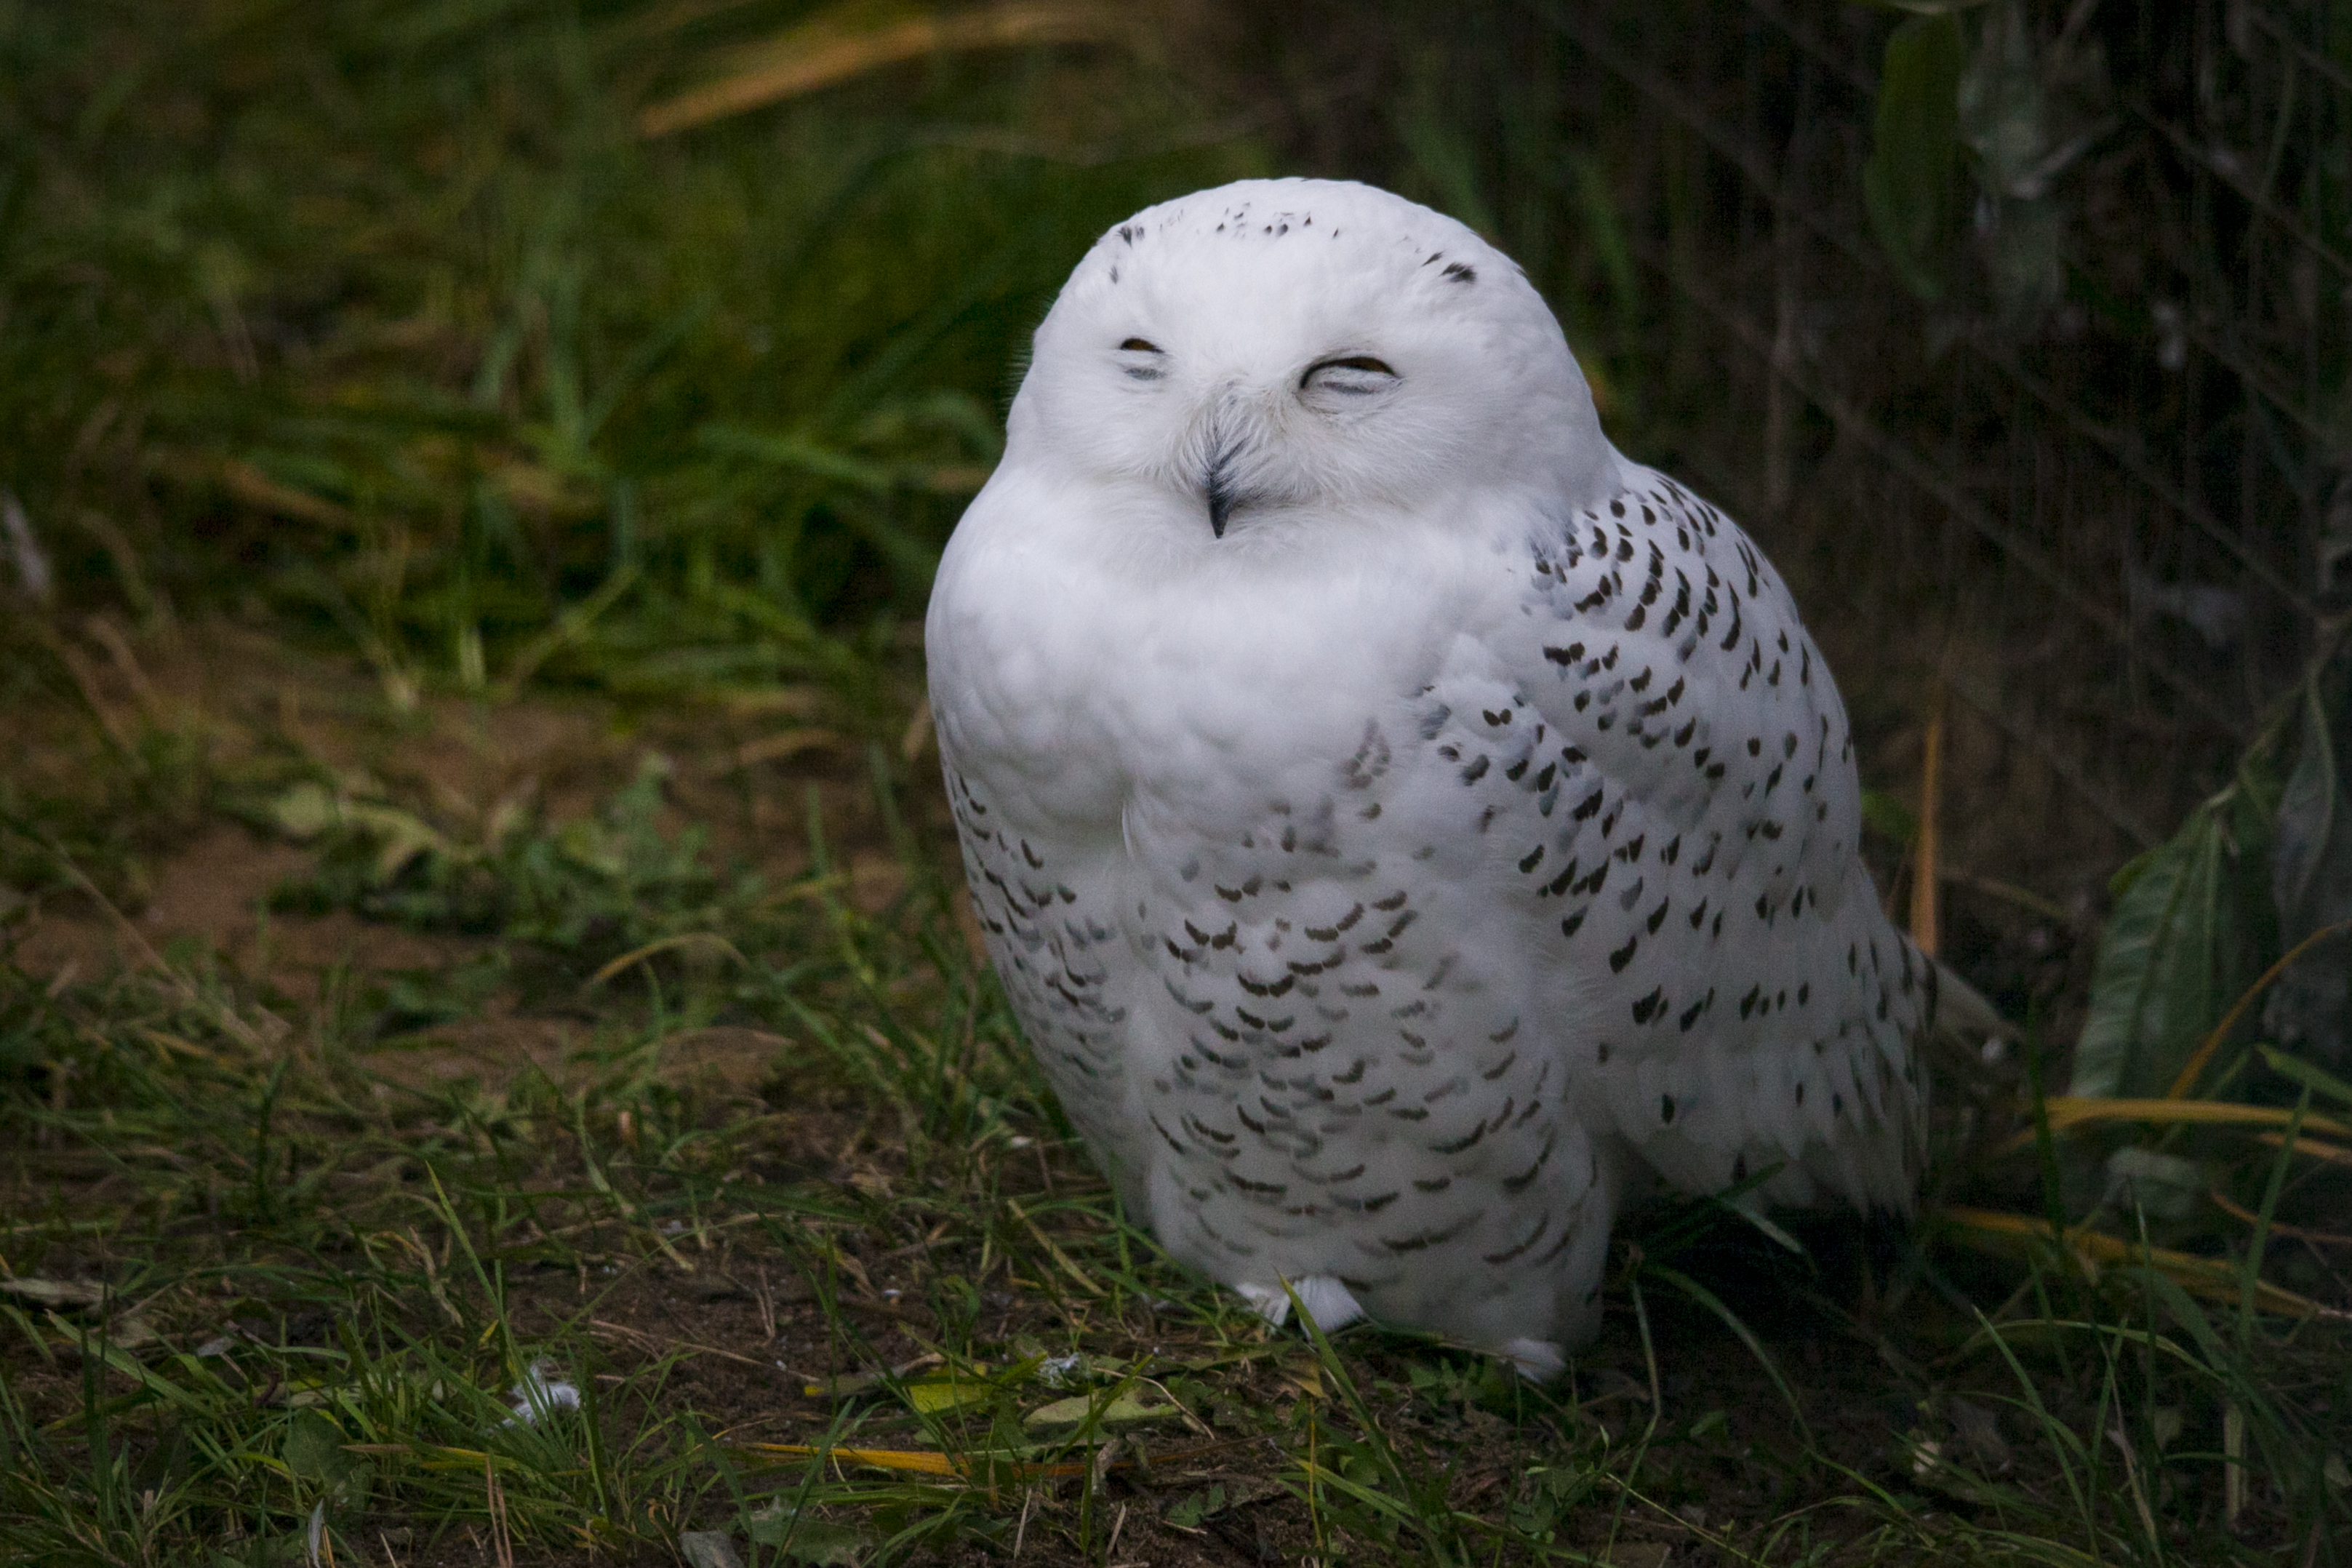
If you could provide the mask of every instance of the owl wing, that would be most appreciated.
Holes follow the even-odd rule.
[[[1553,1031],[1591,1125],[1612,1130],[1675,1187],[1706,1193],[1758,1177],[1764,1200],[1802,1205],[1832,1193],[1860,1206],[1909,1209],[1922,1152],[1926,1086],[1918,1047],[1934,1006],[1932,967],[1883,915],[1860,855],[1859,789],[1843,703],[1781,582],[1737,524],[1666,478],[1628,464],[1626,489],[1603,503],[1543,523],[1528,540],[1522,592],[1477,635],[1463,638],[1423,701],[1428,766],[1488,796],[1476,817],[1496,895],[1522,910],[1527,962],[1551,968],[1562,1026]]]

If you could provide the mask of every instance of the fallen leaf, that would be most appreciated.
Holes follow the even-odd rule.
[[[681,1532],[678,1541],[678,1550],[691,1568],[742,1568],[742,1561],[729,1535],[722,1531],[701,1531]]]
[[[875,1538],[856,1530],[809,1518],[779,1502],[749,1516],[748,1524],[751,1538],[760,1544],[779,1548],[785,1558],[826,1568],[855,1568],[876,1545]]]
[[[102,1304],[109,1293],[105,1286],[95,1282],[55,1280],[38,1277],[22,1277],[0,1279],[0,1292],[5,1292],[48,1307],[86,1307]]]
[[[1081,1426],[1091,1419],[1105,1428],[1117,1428],[1178,1417],[1182,1412],[1173,1404],[1146,1404],[1132,1392],[1122,1393],[1105,1405],[1098,1403],[1099,1395],[1079,1395],[1056,1401],[1030,1413],[1024,1420],[1024,1426],[1033,1429]]]
[[[1671,1557],[1671,1548],[1664,1543],[1649,1542],[1619,1542],[1598,1555],[1598,1560],[1615,1568],[1664,1568]]]
[[[988,1403],[996,1391],[989,1383],[949,1377],[915,1382],[905,1384],[904,1393],[909,1405],[919,1414],[937,1414]]]

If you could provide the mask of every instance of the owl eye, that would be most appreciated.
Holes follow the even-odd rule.
[[[1312,365],[1302,374],[1299,385],[1302,392],[1319,388],[1348,396],[1369,396],[1387,390],[1401,379],[1390,365],[1377,358],[1365,355],[1350,355],[1324,360]]]
[[[1118,346],[1122,356],[1150,355],[1152,359],[1126,358],[1121,367],[1124,374],[1131,379],[1148,382],[1162,379],[1164,372],[1155,361],[1165,358],[1165,353],[1159,346],[1141,337],[1129,337]]]

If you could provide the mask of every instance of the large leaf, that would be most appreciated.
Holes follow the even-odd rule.
[[[1957,93],[1964,58],[1960,27],[1955,16],[1914,16],[1895,28],[1885,47],[1871,153],[1862,174],[1866,209],[1879,243],[1908,288],[1926,300],[1940,300],[1945,289],[1945,268],[1956,230],[1959,157]]]
[[[312,1410],[298,1414],[287,1428],[282,1451],[288,1468],[296,1476],[320,1488],[330,1488],[348,1478],[358,1462],[345,1448],[346,1436],[333,1420]]]
[[[2130,864],[2116,879],[2119,900],[2104,931],[2093,978],[2089,1014],[2076,1050],[2071,1094],[2080,1097],[2156,1098],[2166,1094],[2192,1053],[2276,952],[2275,920],[2268,906],[2270,826],[2274,798],[2261,757],[2243,765],[2238,782],[2195,811],[2172,839]]]
[[[827,1568],[856,1568],[877,1546],[876,1539],[866,1531],[824,1521],[778,1500],[747,1517],[748,1532],[755,1542],[777,1549],[784,1559]]]
[[[2306,684],[2297,762],[2283,787],[2271,865],[2282,945],[2290,949],[2320,928],[2352,919],[2352,795],[2343,773],[2344,744],[2352,739],[2352,686],[2316,675]],[[2309,1058],[2337,1065],[2352,1058],[2352,942],[2341,938],[2322,943],[2288,968],[2276,984],[2268,1018],[2282,1045]]]

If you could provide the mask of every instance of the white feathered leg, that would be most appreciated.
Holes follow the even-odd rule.
[[[1292,1294],[1318,1328],[1328,1334],[1366,1317],[1366,1311],[1339,1280],[1327,1276],[1310,1276],[1290,1282],[1287,1293],[1279,1282],[1272,1286],[1245,1282],[1234,1287],[1270,1325],[1279,1328],[1289,1320]]]
[[[1560,1346],[1554,1342],[1520,1337],[1508,1342],[1496,1352],[1521,1376],[1538,1383],[1548,1383],[1565,1372],[1566,1362]]]

